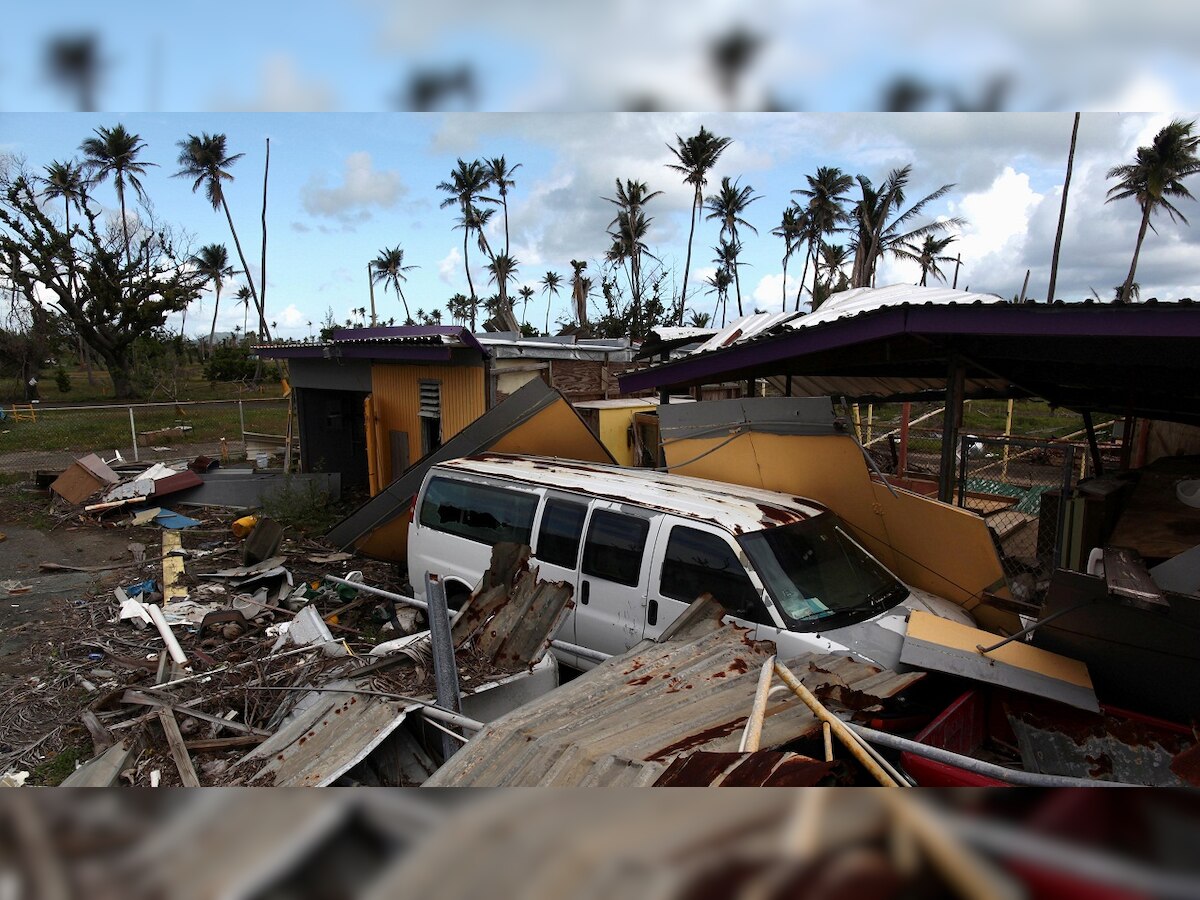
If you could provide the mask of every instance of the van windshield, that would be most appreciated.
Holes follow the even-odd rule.
[[[742,535],[739,540],[791,630],[804,631],[840,627],[864,620],[896,604],[907,595],[907,588],[853,540],[842,522],[831,513],[824,513],[812,519]]]

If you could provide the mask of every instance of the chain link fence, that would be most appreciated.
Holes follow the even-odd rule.
[[[221,451],[223,440],[228,454],[238,459],[245,454],[246,434],[285,435],[289,401],[285,398],[76,406],[10,405],[0,406],[0,474],[63,469],[79,456],[92,452],[108,460],[119,456],[127,461],[145,461],[201,455],[217,456]]]

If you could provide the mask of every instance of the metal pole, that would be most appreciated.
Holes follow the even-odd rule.
[[[909,432],[911,412],[911,401],[902,403],[902,414],[900,429],[897,474],[902,477],[906,476],[908,465]]]
[[[245,434],[246,430],[245,427],[244,408],[243,401],[239,398],[238,403],[239,418],[242,435],[243,445],[245,442]]]
[[[1014,400],[1009,398],[1007,406],[1007,413],[1005,430],[1004,434],[1005,442],[1002,453],[1002,464],[1001,481],[1007,481],[1008,466],[1010,451],[1010,447],[1008,440],[1011,436],[1011,432],[1014,407]]]
[[[873,422],[873,403],[868,403],[867,419],[866,442],[868,445],[872,442]]]
[[[970,435],[963,435],[960,439],[960,454],[959,469],[958,492],[958,505],[965,508],[965,495],[968,470]]]
[[[140,461],[138,447],[133,407],[128,407],[133,453],[135,462]]]
[[[457,713],[461,713],[461,702],[457,670],[449,617],[444,586],[439,577],[431,574],[426,574],[426,594],[428,605],[427,613],[430,627],[430,639],[438,705]],[[443,759],[447,760],[458,750],[458,743],[448,735],[442,734]]]
[[[957,439],[957,433],[962,421],[963,397],[965,374],[965,367],[958,358],[952,358],[949,363],[947,379],[946,400],[943,421],[938,500],[948,503],[952,500],[953,494],[955,459],[955,447]]]
[[[1074,445],[1065,445],[1064,450],[1063,480],[1057,520],[1057,531],[1055,546],[1055,566],[1066,567],[1063,556],[1066,546],[1066,538],[1065,531],[1067,516],[1067,507],[1070,495],[1074,460]]]

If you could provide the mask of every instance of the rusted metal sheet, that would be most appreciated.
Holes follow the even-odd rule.
[[[1172,768],[1173,760],[1192,743],[1187,738],[1141,722],[1109,716],[1079,717],[1069,713],[1059,716],[1009,711],[1008,720],[1016,737],[1023,765],[1028,771],[1148,786],[1183,786],[1187,784]]]
[[[793,753],[770,751],[757,751],[752,753],[724,753],[700,752],[677,758],[663,773],[654,784],[659,787],[702,787],[715,786],[738,787],[806,787],[821,784],[831,775],[835,763],[821,761]]]
[[[698,751],[736,752],[752,704],[760,668],[776,652],[773,643],[748,640],[746,630],[719,620],[719,606],[712,615],[685,630],[672,632],[663,642],[644,641],[625,654],[600,665],[566,685],[492,723],[463,748],[426,783],[432,785],[520,786],[596,784],[619,773],[631,783],[654,783],[648,763],[665,767],[678,757]],[[831,654],[808,654],[787,663],[815,693],[832,684],[853,690],[872,679],[879,684],[880,669]],[[763,726],[761,746],[770,749],[819,732],[820,724],[801,700],[789,694],[771,702]],[[889,690],[894,686],[890,678],[881,679]]]

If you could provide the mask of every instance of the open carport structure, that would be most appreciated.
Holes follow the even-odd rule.
[[[788,396],[823,395],[872,402],[946,399],[947,414],[942,436],[940,497],[950,499],[954,458],[964,399],[1036,397],[1083,414],[1094,454],[1093,412],[1200,425],[1200,305],[1188,299],[1172,302],[1152,300],[1134,304],[1092,302],[1010,303],[997,296],[946,289],[896,285],[877,289],[858,289],[835,295],[815,313],[758,314],[738,320],[687,355],[620,377],[623,393],[657,389],[662,397],[706,384],[771,378]]]

